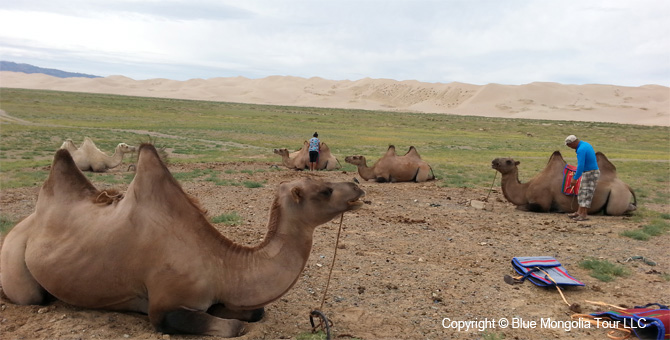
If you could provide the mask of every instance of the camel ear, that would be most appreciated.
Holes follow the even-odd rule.
[[[520,163],[520,161],[515,161],[515,165],[517,165],[517,167]]]
[[[291,189],[291,193],[293,198],[296,203],[300,203],[301,200],[303,195],[301,188],[297,187],[295,187]]]

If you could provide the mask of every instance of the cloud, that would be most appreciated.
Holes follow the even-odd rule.
[[[246,1],[160,1],[122,0],[74,1],[53,0],[12,2],[0,7],[0,52],[5,59],[59,60],[61,64],[37,64],[44,67],[60,67],[73,55],[93,66],[97,61],[102,66],[95,74],[120,73],[134,78],[157,77],[181,79],[239,75],[255,78],[273,75],[316,76],[331,79],[389,78],[398,80],[415,79],[422,81],[520,84],[535,81],[544,81],[638,85],[650,83],[669,84],[670,26],[666,17],[670,10],[670,2],[660,0],[622,1],[528,1],[524,0],[442,1],[297,1],[250,0]]]

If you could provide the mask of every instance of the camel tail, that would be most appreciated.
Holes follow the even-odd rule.
[[[633,200],[634,200],[632,204],[633,206],[637,207],[637,201],[635,192],[630,186],[626,184],[627,187],[633,196]]]
[[[429,165],[429,167],[432,177],[433,180],[437,179],[436,178],[433,171],[432,167]]]

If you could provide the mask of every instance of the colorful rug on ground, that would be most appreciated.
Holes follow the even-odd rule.
[[[526,279],[539,286],[552,286],[557,285],[580,286],[584,286],[584,284],[568,274],[566,269],[555,258],[548,256],[538,256],[534,257],[513,257],[512,264],[515,271],[522,276],[521,281]]]

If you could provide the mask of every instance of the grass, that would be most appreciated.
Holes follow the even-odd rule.
[[[500,340],[505,339],[505,335],[502,333],[496,333],[494,332],[492,333],[488,331],[484,331],[484,332],[482,335],[482,339],[487,340]]]
[[[667,221],[668,214],[661,214],[662,218],[657,218],[652,220],[651,223],[644,225],[639,229],[633,230],[627,230],[620,233],[621,236],[629,237],[637,240],[646,241],[653,237],[662,235],[670,231],[670,221]]]
[[[6,235],[9,231],[16,223],[16,221],[14,221],[7,217],[3,215],[0,215],[0,235]]]
[[[581,268],[592,270],[589,275],[601,281],[606,282],[610,282],[614,280],[618,276],[628,276],[630,273],[625,267],[612,263],[606,260],[602,260],[593,258],[588,258],[578,263]]]
[[[241,223],[242,222],[242,218],[236,213],[238,212],[230,212],[232,213],[227,213],[216,216],[211,219],[212,223],[222,223],[228,225],[237,225]]]
[[[378,159],[391,143],[402,153],[413,144],[432,167],[442,187],[490,188],[495,172],[490,166],[491,160],[498,157],[512,157],[521,162],[519,179],[525,182],[542,169],[553,151],[560,150],[569,163],[576,164],[575,152],[561,143],[567,134],[576,134],[606,154],[617,167],[619,177],[636,190],[640,207],[648,204],[663,205],[670,201],[670,128],[602,123],[511,119],[433,114],[277,106],[95,94],[3,88],[0,107],[10,115],[34,123],[30,125],[1,122],[0,159],[0,184],[1,188],[33,187],[43,183],[54,151],[69,137],[79,144],[85,136],[91,137],[101,150],[109,152],[121,141],[134,144],[160,137],[160,145],[174,153],[169,163],[197,163],[229,161],[246,162],[279,162],[279,157],[272,152],[273,148],[284,147],[295,150],[316,130],[340,160],[344,171],[354,172],[356,168],[344,162],[344,156],[358,154],[365,155],[370,164]],[[258,186],[259,183],[222,181],[213,170],[194,170],[188,173],[174,173],[179,181],[208,180],[220,185]],[[100,177],[103,182],[127,181],[123,178]],[[495,185],[500,186],[499,175]],[[249,169],[240,173],[251,174]]]

